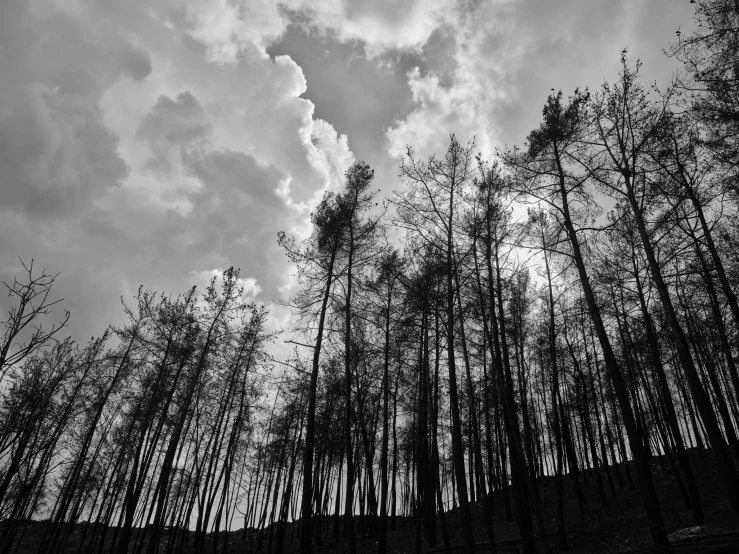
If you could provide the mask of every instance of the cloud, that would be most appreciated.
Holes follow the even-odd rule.
[[[358,40],[362,42],[366,52],[371,58],[393,49],[421,49],[435,30],[441,25],[455,16],[457,8],[454,2],[435,0],[410,0],[402,2],[391,0],[380,0],[373,2],[358,0],[325,0],[310,4],[310,8],[302,10],[309,15],[311,24],[319,28],[335,32],[342,41]]]
[[[485,114],[489,109],[490,99],[480,92],[475,82],[456,82],[454,86],[447,88],[441,86],[439,78],[432,73],[423,77],[417,69],[409,73],[408,77],[413,97],[419,106],[386,132],[388,153],[393,157],[405,156],[407,144],[411,146],[422,158],[434,153],[444,152],[448,145],[450,133],[455,132],[462,143],[475,140],[476,152],[482,152],[489,157],[493,150],[492,141],[493,135],[489,130]]]
[[[286,259],[275,243],[280,229],[304,238],[310,232],[309,213],[324,191],[338,187],[355,156],[350,145],[360,144],[378,167],[378,187],[393,188],[398,156],[409,142],[420,152],[443,151],[450,131],[467,141],[476,134],[478,150],[491,151],[494,143],[519,142],[538,121],[541,106],[551,86],[569,91],[581,84],[596,86],[615,66],[624,45],[636,56],[645,51],[645,74],[666,74],[656,53],[680,22],[690,17],[666,0],[641,0],[631,3],[525,0],[366,2],[358,0],[129,0],[5,0],[0,7],[0,278],[11,279],[19,255],[60,274],[58,292],[72,312],[74,330],[84,334],[99,333],[107,323],[122,316],[118,297],[130,298],[139,286],[172,292],[186,290],[201,273],[236,265],[254,282],[251,290],[264,302],[289,295],[294,285]],[[290,56],[266,54],[292,25],[327,38],[313,54],[317,63],[335,63],[316,91],[345,87],[316,111],[302,67]],[[361,56],[361,86],[343,63]]]
[[[197,100],[189,91],[184,91],[174,100],[164,95],[160,96],[153,108],[143,119],[136,133],[136,137],[146,142],[151,150],[151,156],[143,167],[161,175],[170,175],[174,169],[173,165],[177,163],[175,151],[181,154],[204,140],[211,126],[206,113]]]
[[[448,140],[448,133],[454,130],[464,141],[476,134],[479,149],[488,154],[494,145],[521,143],[540,120],[541,107],[552,88],[569,94],[577,87],[598,87],[603,80],[615,78],[621,50],[627,47],[634,59],[641,56],[647,61],[643,69],[645,79],[664,82],[676,66],[661,53],[680,25],[689,26],[691,17],[689,3],[678,7],[668,0],[645,0],[624,4],[600,0],[584,3],[570,0],[554,3],[543,0],[490,0],[470,4],[447,22],[455,39],[454,62],[446,62],[448,74],[442,82],[437,75],[412,71],[407,75],[417,107],[408,114],[399,118],[387,133],[387,149],[391,156],[403,154],[406,144],[411,144],[421,153],[439,152]]]
[[[459,9],[455,2],[444,0],[381,0],[370,2],[363,0],[284,0],[280,3],[269,0],[185,0],[184,8],[191,35],[206,46],[208,58],[218,63],[236,63],[240,57],[253,58],[266,57],[266,48],[282,35],[291,23],[299,23],[325,33],[335,34],[341,42],[360,41],[367,55],[374,57],[394,49],[421,49],[440,26],[456,17]]]
[[[329,188],[338,189],[344,178],[344,174],[354,161],[354,156],[349,148],[347,136],[337,134],[332,125],[322,119],[315,119],[309,127],[303,129],[306,136],[305,142],[308,153],[308,158],[313,167],[322,174]],[[314,202],[320,199],[321,194],[315,194]]]
[[[186,20],[190,24],[192,36],[207,46],[208,60],[220,63],[235,63],[241,55],[250,58],[264,58],[266,46],[283,32],[287,23],[277,2],[270,0],[246,0],[238,2],[227,0],[185,0]]]
[[[62,13],[34,16],[26,2],[9,1],[0,7],[0,73],[3,77],[0,86],[0,162],[4,207],[44,217],[60,217],[94,201],[109,188],[118,186],[127,175],[128,167],[117,151],[118,138],[106,127],[99,99],[116,79],[126,76],[138,79],[144,78],[149,70],[146,55],[123,39],[109,41],[104,48],[96,48],[97,33]]]
[[[122,320],[119,298],[130,299],[139,286],[174,293],[187,289],[203,271],[234,266],[242,268],[248,293],[266,303],[290,293],[290,264],[275,242],[278,230],[304,237],[309,231],[309,210],[325,189],[337,186],[353,157],[345,135],[338,134],[328,122],[313,118],[314,104],[300,97],[307,87],[301,69],[288,57],[273,59],[259,54],[273,32],[249,15],[249,9],[271,22],[271,3],[238,5],[174,0],[103,2],[41,0],[35,3],[12,0],[0,4],[0,188],[0,279],[12,279],[18,255],[60,274],[56,292],[72,312],[72,332],[77,335],[100,333],[109,322]],[[234,9],[255,31],[223,18],[219,10]]]

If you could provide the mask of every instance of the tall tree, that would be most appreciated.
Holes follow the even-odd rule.
[[[446,296],[445,300],[447,351],[450,388],[449,392],[452,423],[452,448],[464,548],[467,554],[474,553],[474,541],[472,529],[464,461],[456,366],[455,333],[455,231],[458,221],[461,202],[465,188],[471,184],[475,171],[473,152],[474,143],[463,147],[453,134],[446,152],[441,159],[432,154],[426,161],[421,160],[409,146],[401,167],[401,178],[407,188],[396,196],[400,225],[414,233],[444,253],[446,268]]]
[[[299,315],[312,323],[316,316],[313,307],[316,303],[316,295],[321,306],[317,317],[316,338],[313,347],[312,367],[309,384],[305,444],[303,459],[303,472],[300,547],[301,554],[310,554],[312,550],[311,532],[312,528],[313,468],[315,441],[316,394],[321,351],[327,311],[335,278],[335,267],[337,256],[345,238],[344,231],[346,221],[340,205],[335,195],[327,193],[311,216],[314,229],[312,236],[303,244],[296,246],[294,240],[281,233],[278,238],[278,243],[284,248],[289,259],[297,265],[299,278],[303,287],[291,303]]]
[[[612,85],[605,84],[601,92],[592,98],[594,134],[599,150],[594,158],[592,174],[609,193],[625,201],[630,207],[643,250],[648,262],[651,277],[655,284],[679,358],[680,364],[687,377],[696,406],[709,436],[730,503],[739,518],[739,479],[709,398],[700,379],[685,332],[680,322],[659,262],[647,220],[651,206],[647,187],[652,179],[646,154],[659,130],[668,108],[667,97],[655,106],[638,81],[639,63],[634,70],[628,67],[625,55],[622,55],[622,68],[618,82]],[[725,431],[730,436],[736,437],[732,424],[727,420]]]
[[[588,154],[583,141],[589,125],[587,110],[589,96],[576,91],[568,103],[563,102],[562,93],[550,95],[544,108],[542,125],[529,135],[527,152],[515,150],[506,152],[503,157],[508,166],[517,173],[517,186],[522,193],[536,197],[554,210],[566,233],[593,324],[603,353],[605,363],[619,403],[636,467],[651,534],[656,549],[668,552],[670,548],[648,459],[630,401],[627,387],[620,371],[582,253],[581,240],[573,213],[577,213],[575,206],[592,206],[592,198],[588,190],[590,175],[580,169],[582,158]]]

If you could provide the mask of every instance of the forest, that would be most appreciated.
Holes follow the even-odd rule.
[[[5,314],[0,342],[0,553],[132,553],[433,552],[694,552],[699,546],[679,546],[679,530],[702,537],[723,533],[729,553],[739,541],[739,4],[734,0],[696,0],[696,30],[668,45],[665,55],[678,60],[681,68],[667,88],[657,88],[624,51],[618,78],[591,89],[548,95],[539,122],[521,146],[501,147],[491,159],[482,158],[475,145],[450,134],[447,150],[422,158],[408,145],[392,195],[380,198],[370,165],[354,162],[336,193],[326,193],[311,215],[312,233],[304,242],[281,232],[276,239],[294,269],[299,291],[284,303],[292,312],[291,328],[282,334],[270,331],[268,309],[243,297],[238,270],[231,268],[204,290],[194,288],[177,295],[140,288],[134,298],[122,298],[125,321],[82,343],[66,335],[68,314],[52,293],[59,276],[26,259],[24,273],[4,286],[13,307]],[[618,506],[642,526],[582,539],[592,514],[614,514]],[[717,476],[712,489],[705,484],[705,473]]]

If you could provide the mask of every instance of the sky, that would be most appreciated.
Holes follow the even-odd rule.
[[[398,188],[398,164],[409,144],[421,156],[443,152],[452,132],[465,142],[475,138],[476,150],[488,158],[505,145],[521,144],[540,121],[541,109],[552,88],[569,94],[577,87],[594,89],[617,76],[621,52],[626,47],[630,61],[641,59],[643,80],[665,85],[678,66],[662,53],[680,28],[684,34],[692,29],[692,6],[688,0],[255,0],[1,0],[0,5],[0,279],[9,282],[22,271],[20,259],[58,275],[54,294],[71,313],[70,332],[82,342],[123,318],[121,299],[130,303],[139,287],[176,294],[195,284],[203,286],[229,266],[240,267],[245,296],[271,307],[273,329],[288,326],[289,310],[277,304],[296,291],[293,270],[275,242],[280,230],[301,239],[310,233],[310,212],[325,191],[340,188],[344,171],[356,160],[365,160],[376,170],[376,186],[387,196]],[[0,309],[7,313],[7,298],[0,294]]]

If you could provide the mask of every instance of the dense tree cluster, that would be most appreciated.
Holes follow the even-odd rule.
[[[0,508],[3,521],[0,550],[11,553],[13,544],[21,541],[32,516],[50,520],[41,540],[40,552],[63,552],[74,523],[83,521],[83,542],[88,552],[102,552],[104,546],[115,552],[143,551],[143,534],[132,545],[132,528],[148,526],[147,552],[157,552],[163,527],[195,528],[195,550],[202,551],[205,532],[219,533],[221,522],[228,522],[244,502],[256,442],[266,458],[273,439],[255,424],[255,408],[264,388],[264,374],[270,367],[264,349],[271,336],[265,329],[266,311],[243,301],[236,270],[226,271],[220,284],[213,280],[202,297],[193,289],[175,298],[140,290],[133,306],[125,306],[128,322],[81,347],[68,340],[53,341],[63,325],[44,331],[42,321],[52,304],[48,297],[55,276],[34,274],[32,265],[26,279],[7,287],[18,301],[5,324],[0,408],[2,465]],[[169,539],[167,551],[181,551],[187,532]]]
[[[351,166],[338,193],[327,193],[312,214],[313,235],[301,243],[282,233],[277,239],[296,269],[299,290],[291,299],[296,350],[276,367],[264,349],[271,340],[265,309],[243,301],[236,270],[227,271],[202,294],[193,289],[175,298],[140,289],[133,306],[125,305],[128,322],[81,346],[59,338],[67,319],[49,327],[51,276],[29,268],[25,279],[6,286],[13,300],[0,351],[0,552],[20,544],[32,518],[47,520],[39,552],[62,552],[74,528],[83,534],[81,552],[172,552],[229,549],[219,534],[235,527],[254,550],[281,553],[293,537],[304,554],[328,541],[343,542],[352,554],[359,536],[375,537],[379,554],[388,553],[387,533],[403,517],[412,518],[417,553],[425,545],[451,547],[449,517],[455,517],[466,554],[476,550],[470,504],[479,502],[489,550],[495,552],[494,518],[515,519],[525,553],[567,549],[564,479],[571,480],[580,506],[592,500],[606,506],[622,487],[639,489],[655,552],[671,550],[649,460],[658,454],[665,460],[697,525],[705,523],[704,506],[687,450],[712,450],[730,509],[739,517],[739,370],[739,164],[739,5],[731,0],[697,0],[697,31],[673,43],[668,53],[683,62],[683,71],[665,91],[643,85],[639,63],[630,64],[624,52],[619,77],[595,90],[548,96],[540,123],[523,146],[500,151],[491,162],[451,135],[447,150],[423,159],[410,146],[401,164],[397,192],[383,202],[376,198],[373,169],[361,161]],[[554,506],[542,504],[541,479],[552,476],[556,485]],[[556,520],[554,541],[547,525]]]

